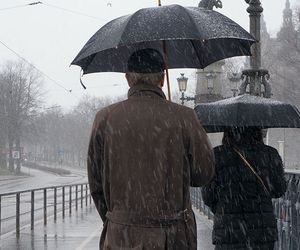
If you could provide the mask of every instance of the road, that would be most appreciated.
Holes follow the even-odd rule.
[[[31,176],[13,178],[9,178],[1,179],[0,175],[0,193],[16,192],[29,189],[41,188],[43,187],[52,186],[67,185],[75,183],[87,182],[87,177],[85,169],[74,169],[68,168],[72,173],[69,175],[65,175],[61,176],[50,172],[39,171],[39,170],[22,167],[22,172]]]
[[[87,182],[87,178],[85,169],[69,169],[72,174],[62,176],[49,172],[45,172],[34,169],[31,169],[23,167],[21,170],[29,176],[15,177],[0,177],[0,195],[5,193],[18,192],[26,190],[42,188],[46,187],[68,185]],[[1,220],[0,227],[2,236],[15,232],[16,224],[16,195],[1,196],[1,211],[0,209]],[[29,192],[20,194],[20,227],[22,227],[30,225],[31,193]],[[44,190],[36,191],[34,195],[34,213],[35,221],[43,219],[44,213]],[[68,210],[71,202],[71,205],[74,206],[76,194],[77,194],[79,204],[81,201],[81,195],[85,196],[85,186],[83,186],[83,191],[79,185],[77,192],[74,187],[71,189],[71,200],[70,198],[70,188],[65,188],[64,205]],[[54,207],[54,189],[47,191],[47,215],[53,215]],[[57,212],[62,211],[63,203],[62,190],[61,188],[57,190],[56,202],[57,206]]]

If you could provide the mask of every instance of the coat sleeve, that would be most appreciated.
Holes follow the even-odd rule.
[[[213,177],[215,173],[215,167],[214,154],[209,140],[205,131],[201,125],[197,117],[195,112],[193,110],[191,117],[191,124],[189,134],[188,158],[190,167],[191,183],[191,187],[197,187],[202,186],[210,182]]]
[[[220,189],[220,184],[218,170],[221,167],[217,164],[221,164],[221,162],[223,162],[220,157],[221,157],[219,153],[218,147],[214,149],[215,157],[215,174],[212,180],[201,189],[202,194],[202,198],[205,205],[206,205],[210,208],[213,213],[215,213],[217,204],[220,199],[219,200],[220,193],[219,195]]]
[[[216,207],[216,205],[219,199],[218,198],[218,184],[216,176],[215,176],[211,182],[203,187],[201,191],[202,193],[202,198],[204,202],[204,204],[210,207],[211,211],[214,213],[215,213]]]
[[[101,114],[98,113],[95,119],[93,126],[88,149],[87,165],[87,169],[89,185],[92,198],[99,214],[104,224],[106,219],[107,205],[104,195],[102,178],[103,162],[103,141],[101,129]]]
[[[284,177],[284,173],[282,160],[277,150],[272,148],[271,152],[270,153],[271,158],[270,161],[270,168],[271,168],[268,183],[270,188],[271,194],[273,198],[278,198],[282,196],[286,191],[287,187],[287,183]]]

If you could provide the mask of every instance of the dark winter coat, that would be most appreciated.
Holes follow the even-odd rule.
[[[262,178],[265,184],[271,192],[271,197],[265,192],[262,185],[257,178],[234,151],[230,148],[225,146],[221,146],[214,148],[216,163],[216,174],[211,183],[203,188],[202,192],[204,201],[212,210],[214,214],[213,240],[213,244],[221,245],[226,244],[236,244],[249,242],[253,245],[261,245],[264,243],[271,243],[277,240],[277,227],[273,210],[271,198],[277,198],[282,196],[286,190],[286,183],[284,179],[283,165],[280,157],[276,149],[261,143],[256,145],[247,145],[239,148],[239,150]]]
[[[131,88],[128,93],[128,100],[114,104],[98,112],[95,119],[90,140],[88,155],[88,174],[91,193],[99,213],[104,223],[104,229],[102,233],[100,245],[101,249],[161,249],[196,250],[196,228],[194,216],[192,212],[189,194],[189,186],[201,186],[208,183],[214,175],[214,161],[213,152],[205,132],[199,122],[193,110],[167,101],[161,89],[152,85],[138,84]],[[188,226],[184,223],[186,219]]]

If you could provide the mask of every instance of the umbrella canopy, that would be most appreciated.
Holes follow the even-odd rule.
[[[197,115],[207,132],[221,132],[230,127],[249,127],[272,128],[300,128],[300,114],[297,108],[293,105],[270,99],[245,94],[243,95],[215,102],[199,104],[195,108]]]
[[[138,49],[151,48],[158,50],[163,54],[167,54],[167,62],[164,63],[170,68],[203,68],[216,61],[226,58],[235,56],[250,55],[250,47],[256,41],[251,35],[235,22],[218,12],[197,7],[183,7],[178,5],[165,6],[141,9],[133,14],[121,17],[111,21],[98,30],[89,40],[76,57],[71,64],[80,66],[85,74],[97,72],[127,72],[127,61],[130,55]],[[166,42],[163,50],[162,41]]]

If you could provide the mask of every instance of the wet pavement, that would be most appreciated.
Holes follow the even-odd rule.
[[[75,214],[75,212],[70,216],[66,216],[63,220],[59,215],[55,224],[51,218],[48,219],[48,225],[44,226],[42,220],[36,222],[35,229],[31,231],[30,226],[26,226],[21,229],[19,240],[18,240],[14,232],[3,235],[0,239],[0,249],[3,250],[60,250],[91,250],[98,249],[98,245],[101,229],[102,231],[102,223],[94,207],[95,206],[80,208]],[[211,243],[211,236],[212,222],[210,221],[204,216],[195,210],[196,220],[197,218],[198,238],[198,250],[210,250],[214,249]]]

